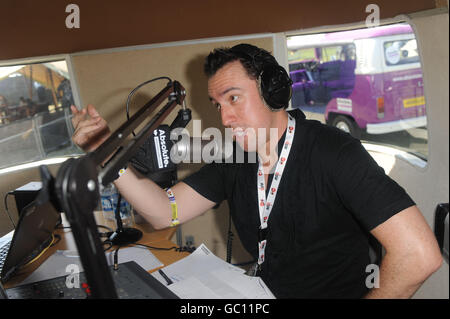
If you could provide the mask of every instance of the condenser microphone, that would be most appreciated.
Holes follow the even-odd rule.
[[[197,137],[182,136],[179,141],[175,142],[171,149],[170,154],[171,161],[176,164],[182,163],[210,163],[214,161],[219,162],[224,162],[233,155],[233,139],[228,139],[216,138],[208,139]]]
[[[203,138],[193,138],[183,131],[171,130],[168,125],[161,125],[153,132],[130,160],[130,162],[137,171],[155,181],[158,179],[164,180],[169,178],[168,176],[176,172],[177,164],[182,163],[210,163],[214,162],[223,163],[233,162],[235,158],[244,158],[235,146],[231,137],[217,137],[213,134],[211,139]]]

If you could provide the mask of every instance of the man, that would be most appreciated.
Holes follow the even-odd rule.
[[[62,102],[61,103],[61,106],[64,108],[71,106],[74,102],[73,101],[72,89],[71,88],[70,82],[68,79],[64,79],[59,85],[57,89],[58,95],[58,101]]]
[[[243,245],[257,261],[258,272],[277,298],[409,298],[430,275],[440,267],[442,258],[433,233],[412,200],[400,186],[389,178],[367,153],[358,141],[347,134],[314,121],[306,120],[300,110],[289,115],[284,109],[274,109],[271,100],[272,91],[261,85],[267,82],[263,77],[269,68],[279,66],[269,52],[244,44],[228,49],[216,49],[207,57],[204,70],[208,77],[208,93],[211,101],[220,113],[223,125],[232,131],[238,145],[248,153],[257,152],[257,163],[211,163],[171,188],[171,201],[175,200],[178,207],[178,221],[183,223],[199,215],[224,200],[228,201],[233,220]],[[156,228],[164,228],[173,224],[168,194],[153,182],[139,176],[131,166],[114,183],[134,208]],[[73,107],[74,141],[87,151],[95,149],[110,134],[106,123],[91,105],[80,111]],[[368,291],[366,267],[370,264],[368,253],[369,249],[367,235],[369,231],[384,246],[386,253],[381,264],[379,276],[379,287]],[[270,129],[277,131],[275,149],[270,138]]]

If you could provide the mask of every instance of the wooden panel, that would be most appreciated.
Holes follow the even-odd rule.
[[[66,29],[65,19],[69,14],[65,10],[70,1],[32,0],[1,0],[0,5],[2,16],[0,20],[0,60],[64,53],[69,53],[96,49],[214,37],[272,32],[281,32],[324,25],[330,25],[364,21],[367,15],[365,8],[370,2],[355,0],[342,1],[324,0],[319,2],[291,0],[279,1],[243,0],[227,0],[166,1],[146,0],[122,1],[102,1],[80,0],[74,2],[80,7],[80,29]],[[379,6],[381,18],[390,18],[400,14],[405,14],[435,8],[436,4],[435,0],[401,0],[395,1],[381,0],[376,2]]]

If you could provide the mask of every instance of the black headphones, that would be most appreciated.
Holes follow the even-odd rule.
[[[238,44],[229,50],[238,56],[250,62],[259,73],[257,79],[259,86],[260,92],[267,106],[273,111],[278,111],[287,108],[292,95],[292,81],[284,68],[280,66],[272,55],[250,44]]]

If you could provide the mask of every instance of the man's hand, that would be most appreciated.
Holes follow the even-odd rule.
[[[74,129],[74,133],[72,137],[73,142],[85,151],[88,152],[95,150],[100,145],[110,136],[111,132],[106,122],[92,105],[90,103],[85,109],[79,110],[72,104],[71,109],[73,115],[72,122]]]

